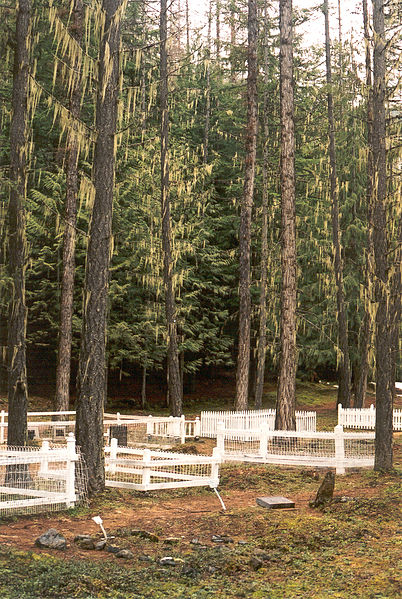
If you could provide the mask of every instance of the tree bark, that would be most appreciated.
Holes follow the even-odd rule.
[[[341,251],[339,215],[339,201],[335,138],[335,127],[333,107],[332,78],[329,25],[328,0],[324,0],[323,9],[325,21],[326,78],[328,90],[327,95],[328,126],[329,146],[331,212],[332,220],[332,234],[334,258],[334,268],[338,317],[338,333],[339,347],[341,352],[338,376],[338,391],[337,404],[341,403],[345,407],[350,407],[350,395],[351,379],[348,340],[347,318],[343,285],[343,269]]]
[[[386,111],[385,107],[386,93],[386,54],[383,0],[373,0],[373,26],[374,36],[373,69],[373,170],[374,177],[373,237],[375,264],[376,290],[376,301],[377,305],[375,338],[376,352],[376,417],[375,440],[375,470],[391,470],[393,462],[392,440],[393,436],[393,399],[394,389],[392,357],[393,334],[390,319],[390,288],[388,256],[389,244],[387,230],[387,183],[386,160]]]
[[[212,13],[212,0],[210,0],[209,6],[208,19],[207,46],[207,55],[206,78],[206,94],[205,117],[204,132],[203,155],[203,163],[208,165],[209,140],[211,108],[211,35]]]
[[[250,286],[250,256],[251,234],[251,222],[253,201],[256,155],[257,121],[257,9],[256,0],[249,0],[248,5],[248,68],[247,91],[247,119],[246,140],[245,179],[240,218],[239,245],[240,258],[239,279],[239,340],[236,383],[236,410],[246,410],[248,405],[248,395],[250,352],[250,327],[251,309]]]
[[[66,171],[66,190],[63,247],[60,310],[60,322],[59,341],[56,377],[55,408],[59,411],[69,410],[69,394],[71,362],[72,328],[74,285],[77,211],[77,205],[79,185],[78,174],[79,143],[76,132],[73,130],[68,133],[67,144]],[[70,30],[70,34],[81,47],[83,36],[84,9],[82,0],[74,0]],[[70,99],[70,111],[73,119],[79,119],[81,98],[82,93],[77,60],[75,65],[70,65],[74,72],[74,82]]]
[[[364,313],[360,336],[359,350],[360,362],[356,384],[354,407],[361,409],[364,405],[367,388],[367,380],[369,372],[369,352],[372,333],[372,320],[369,305],[372,300],[371,295],[374,257],[372,229],[373,197],[373,165],[372,142],[373,115],[372,96],[372,70],[370,46],[370,33],[367,0],[363,0],[363,16],[365,48],[366,90],[367,112],[367,181],[366,192],[367,214],[367,244],[365,268],[365,298]]]
[[[167,35],[167,0],[161,0],[160,13],[160,99],[161,121],[161,201],[162,223],[162,243],[164,266],[165,308],[167,332],[167,357],[169,375],[168,379],[169,399],[172,416],[180,416],[182,412],[182,392],[179,359],[177,333],[176,310],[173,282],[172,242],[169,188],[168,136],[169,124],[168,94],[167,51],[166,47]]]
[[[264,140],[262,173],[263,177],[262,204],[261,242],[260,275],[259,321],[259,329],[257,351],[257,367],[255,393],[255,408],[259,410],[262,406],[262,400],[265,370],[266,352],[266,336],[267,314],[266,304],[267,296],[267,273],[268,251],[268,176],[269,150],[269,127],[268,123],[269,105],[268,85],[269,79],[268,54],[268,9],[267,0],[265,0],[264,11],[264,26],[265,30],[264,43],[264,81],[263,122]]]
[[[295,400],[297,359],[296,336],[296,311],[297,291],[296,268],[296,231],[295,198],[295,171],[294,160],[295,150],[294,117],[293,60],[293,45],[292,0],[280,0],[280,79],[281,145],[281,269],[282,267],[280,342],[280,356],[275,425],[276,430],[295,430]]]
[[[95,196],[90,225],[83,304],[83,323],[79,370],[79,393],[77,405],[77,440],[85,459],[88,472],[89,495],[104,490],[103,413],[106,394],[106,353],[108,286],[112,239],[112,220],[115,165],[115,142],[117,117],[119,82],[120,27],[122,0],[103,0],[102,7],[104,12],[105,22],[101,40],[99,66],[99,78],[96,111],[96,121],[97,137],[94,156],[94,174]]]
[[[31,36],[31,0],[19,0],[16,18],[16,40],[13,75],[12,114],[10,133],[10,191],[8,213],[8,266],[11,283],[11,295],[9,309],[8,336],[8,445],[21,446],[26,445],[27,427],[27,405],[28,399],[26,361],[26,328],[27,312],[25,300],[25,277],[27,261],[26,226],[25,205],[27,180],[28,112],[29,47]]]

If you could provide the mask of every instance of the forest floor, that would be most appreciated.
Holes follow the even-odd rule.
[[[400,506],[400,485],[402,469],[402,434],[395,434],[395,471],[385,475],[366,470],[336,477],[334,502],[322,509],[311,509],[308,502],[315,496],[324,472],[308,468],[288,468],[261,465],[227,464],[222,466],[219,490],[228,510],[223,511],[216,495],[209,489],[191,489],[142,493],[110,488],[84,506],[63,512],[0,519],[0,596],[5,599],[161,599],[249,598],[254,599],[310,598],[321,599],[329,597],[378,599],[400,597],[402,593],[402,581],[400,569],[402,532]],[[318,385],[299,385],[298,407],[318,410],[319,428],[332,428],[336,422],[334,407],[335,389]],[[100,530],[91,517],[100,515],[113,545],[130,550],[134,556],[129,560],[119,559],[109,552],[80,549],[74,541],[76,534],[87,534],[100,538]],[[56,528],[67,539],[67,548],[64,552],[35,548],[35,538],[50,528]],[[257,506],[255,498],[268,495],[285,496],[295,501],[295,509],[269,510]],[[211,453],[214,441],[203,440],[187,444],[200,453]],[[46,397],[38,395],[37,408],[46,407]],[[226,400],[223,388],[220,396],[224,407]],[[172,558],[167,565],[160,561],[166,557]],[[138,531],[145,531],[151,535],[138,536]],[[265,403],[271,403],[269,388]]]

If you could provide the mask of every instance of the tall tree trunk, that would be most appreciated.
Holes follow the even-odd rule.
[[[260,270],[259,325],[258,341],[257,350],[257,366],[255,396],[255,408],[259,410],[262,406],[262,400],[264,380],[266,355],[266,336],[267,314],[266,300],[267,298],[267,273],[268,251],[268,174],[269,152],[269,126],[268,122],[269,108],[269,96],[268,92],[269,74],[269,69],[268,60],[269,56],[268,47],[269,35],[268,22],[268,7],[267,0],[265,0],[264,9],[264,82],[263,117],[263,144],[264,142],[262,171],[263,179],[262,203],[261,245]]]
[[[166,47],[167,35],[167,0],[161,0],[160,15],[160,99],[161,121],[161,201],[162,223],[162,242],[164,266],[165,307],[167,332],[167,356],[169,377],[168,381],[169,397],[172,416],[180,416],[182,412],[182,392],[178,348],[175,298],[173,286],[173,269],[169,185],[168,140],[169,119],[168,96],[167,51]]]
[[[27,130],[28,110],[29,48],[31,36],[31,0],[19,0],[17,7],[12,102],[12,115],[10,133],[10,190],[8,214],[8,251],[9,273],[11,284],[11,294],[9,311],[8,336],[8,445],[22,446],[26,444],[27,426],[27,403],[28,399],[26,361],[26,327],[27,311],[25,301],[25,278],[27,259],[27,252],[25,222],[25,207],[27,180],[27,162],[28,134]]]
[[[295,199],[295,171],[294,160],[295,150],[294,117],[293,60],[293,45],[292,0],[280,0],[280,78],[281,144],[281,263],[282,273],[281,302],[281,340],[279,372],[277,395],[275,429],[280,430],[295,430],[295,399],[297,362],[296,329],[297,325],[296,316],[297,287],[296,272],[296,232]]]
[[[338,393],[337,404],[341,403],[345,407],[350,407],[350,391],[351,381],[346,310],[343,285],[343,269],[341,251],[339,216],[339,200],[336,158],[335,135],[335,126],[333,108],[332,79],[329,25],[328,0],[324,0],[323,7],[325,21],[326,78],[328,90],[327,95],[328,124],[329,146],[330,174],[330,189],[332,224],[332,234],[334,258],[334,265],[338,318],[338,338],[340,350],[340,359],[338,377]]]
[[[69,393],[71,362],[72,328],[75,263],[76,228],[77,218],[77,203],[79,186],[78,173],[79,143],[76,132],[73,130],[68,133],[67,146],[66,171],[66,191],[63,247],[61,292],[60,307],[60,325],[56,380],[55,407],[58,411],[69,410]],[[83,36],[84,9],[82,0],[74,0],[70,30],[70,34],[81,47]],[[70,113],[75,120],[80,118],[81,89],[78,59],[75,64],[70,66],[74,71],[74,81],[70,99]]]
[[[220,28],[221,10],[221,0],[216,0],[216,37],[215,41],[216,55],[216,60],[219,66],[221,48]]]
[[[373,28],[374,36],[373,69],[373,168],[374,179],[373,237],[375,264],[376,290],[376,301],[377,305],[375,338],[376,352],[376,417],[375,440],[375,470],[391,470],[393,462],[392,440],[393,436],[393,398],[394,388],[392,360],[393,333],[390,321],[390,302],[389,257],[388,253],[389,245],[387,229],[387,182],[386,159],[386,111],[385,107],[386,95],[386,54],[383,0],[373,0]]]
[[[207,56],[206,79],[206,95],[205,116],[204,133],[203,156],[203,163],[208,164],[209,141],[211,106],[211,35],[212,13],[212,0],[209,3],[208,22],[207,45]]]
[[[103,414],[106,392],[106,351],[109,268],[112,243],[112,221],[115,166],[115,144],[118,102],[119,80],[120,30],[122,0],[103,0],[102,4],[105,20],[100,49],[96,118],[97,137],[94,156],[94,174],[95,196],[90,225],[83,304],[83,323],[79,370],[79,393],[77,405],[77,440],[85,459],[88,472],[89,494],[101,491],[104,487]]]
[[[366,88],[367,114],[367,144],[368,148],[367,159],[367,181],[366,192],[367,214],[367,245],[365,267],[365,298],[364,313],[360,336],[359,350],[360,362],[356,384],[354,407],[361,409],[364,405],[367,388],[367,382],[369,371],[369,354],[372,329],[372,320],[369,305],[372,300],[371,296],[371,292],[373,272],[373,237],[372,233],[373,201],[373,165],[372,142],[373,115],[372,96],[372,78],[371,74],[372,70],[370,46],[370,33],[367,0],[363,0],[363,18],[364,28],[365,50]]]
[[[245,179],[240,218],[239,245],[240,258],[239,279],[239,340],[236,385],[236,410],[247,410],[248,400],[249,367],[250,359],[250,327],[251,309],[250,286],[250,256],[251,234],[251,222],[254,188],[256,153],[257,123],[257,9],[256,0],[248,0],[248,68],[247,91],[247,118],[245,172]]]

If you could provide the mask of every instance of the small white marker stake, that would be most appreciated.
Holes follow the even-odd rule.
[[[213,489],[215,492],[221,504],[224,511],[226,511],[226,507],[217,489],[214,487]]]
[[[103,526],[103,521],[101,517],[99,516],[94,516],[96,517],[92,517],[92,519],[95,523],[99,525],[103,533],[105,541],[106,540],[108,539],[107,534]]]

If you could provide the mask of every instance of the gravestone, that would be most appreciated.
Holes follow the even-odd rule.
[[[263,507],[270,509],[280,509],[293,508],[295,507],[295,503],[287,498],[280,496],[269,496],[265,497],[260,497],[256,499],[257,504]]]
[[[128,440],[127,433],[127,426],[125,425],[114,425],[110,426],[110,434],[109,438],[112,439],[112,438],[116,438],[118,442],[118,446],[127,447],[128,443],[127,438]]]

